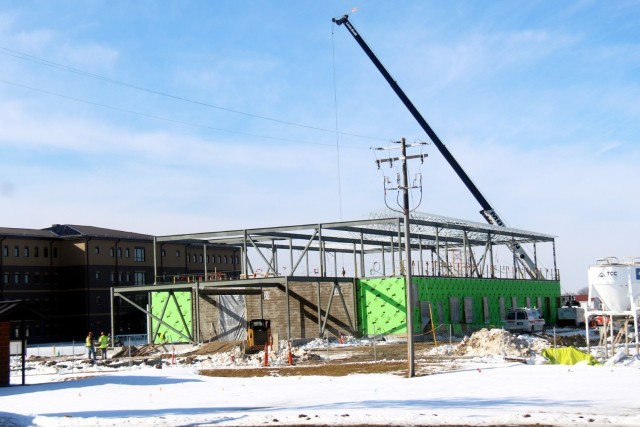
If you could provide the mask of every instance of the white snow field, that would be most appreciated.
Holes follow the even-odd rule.
[[[539,352],[542,344],[535,338],[519,337],[521,342],[530,343],[516,350],[510,337],[506,347],[496,346],[497,336],[510,336],[503,331],[483,330],[485,335],[466,340],[466,356],[456,359],[456,370],[409,378],[392,374],[361,374],[338,377],[324,376],[295,376],[238,378],[201,376],[197,370],[204,368],[234,366],[241,369],[257,364],[260,356],[243,364],[230,355],[193,358],[186,363],[178,354],[173,365],[167,361],[161,369],[143,364],[113,368],[100,368],[79,375],[80,370],[56,369],[41,361],[30,363],[29,385],[0,388],[0,426],[208,426],[309,425],[465,425],[640,426],[640,400],[637,395],[640,378],[640,360],[637,355],[626,356],[620,352],[606,364],[592,367],[583,362],[572,366],[544,364]],[[526,363],[509,362],[505,357],[514,353],[527,354]],[[452,347],[440,346],[439,353],[452,353],[465,342]],[[304,348],[296,348],[297,355],[313,347],[313,343]],[[20,378],[12,378],[12,383],[20,384]],[[482,354],[483,345],[492,351]]]

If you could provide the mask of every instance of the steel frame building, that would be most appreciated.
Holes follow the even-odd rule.
[[[281,226],[158,236],[154,238],[154,248],[165,242],[187,242],[195,246],[202,244],[204,254],[208,245],[227,246],[241,249],[241,271],[239,276],[222,281],[205,269],[194,283],[171,283],[165,275],[158,275],[157,255],[154,251],[154,269],[156,278],[154,285],[113,288],[112,298],[119,297],[136,306],[126,295],[131,292],[146,292],[190,290],[199,302],[198,294],[202,291],[231,295],[261,293],[263,288],[278,287],[284,289],[287,296],[287,336],[291,339],[291,314],[289,310],[289,292],[291,283],[317,283],[319,295],[321,283],[331,283],[340,290],[338,283],[351,282],[355,288],[356,279],[374,276],[401,276],[404,271],[404,240],[410,238],[413,259],[420,262],[412,267],[414,275],[427,276],[495,278],[502,277],[503,270],[494,263],[496,250],[506,250],[510,257],[508,279],[559,280],[556,259],[555,237],[551,235],[427,214],[414,213],[410,221],[410,236],[405,236],[403,216],[384,213],[365,220]],[[529,274],[511,248],[517,246],[532,249],[536,271],[534,275]],[[198,304],[194,304],[195,316],[194,334],[187,335],[174,331],[190,342],[198,342],[201,328]],[[332,294],[323,319],[319,296],[317,305],[319,334],[323,334],[333,298]],[[162,319],[144,307],[135,307],[171,329]],[[348,256],[353,261],[345,262],[338,272],[338,257]],[[541,254],[548,266],[551,261],[553,268],[538,267]],[[338,293],[347,314],[347,305],[342,294]],[[381,268],[367,270],[367,265],[377,265]],[[318,264],[318,268],[309,269],[310,262]],[[350,329],[357,330],[349,316]]]
[[[161,236],[155,238],[156,242],[191,241],[193,245],[200,241],[206,249],[206,244],[227,245],[242,248],[241,273],[239,279],[255,278],[269,276],[331,276],[328,266],[328,256],[340,253],[353,255],[352,277],[365,277],[367,272],[365,267],[369,259],[378,259],[382,268],[378,275],[384,276],[401,274],[403,269],[404,221],[403,216],[388,216],[365,220],[285,226]],[[416,275],[475,277],[495,277],[496,272],[493,253],[495,247],[531,246],[536,269],[535,278],[558,279],[555,251],[555,237],[551,235],[427,214],[414,214],[410,221],[410,236],[412,252],[417,252],[420,262]],[[551,257],[553,268],[545,270],[538,265],[538,244],[551,244],[551,251],[547,251],[547,257]],[[450,250],[457,250],[461,254],[464,271],[454,271],[448,258]],[[311,273],[308,268],[301,272],[300,264],[314,251],[319,270]],[[513,278],[527,278],[517,256],[513,255],[511,262]],[[286,273],[279,272],[283,250],[287,254],[288,266]],[[266,265],[267,271],[261,272],[254,268],[256,258]],[[425,266],[425,252],[429,252],[430,272]],[[333,276],[338,277],[337,263],[334,262]],[[250,250],[255,250],[255,259],[251,255]],[[296,258],[293,251],[300,251]]]

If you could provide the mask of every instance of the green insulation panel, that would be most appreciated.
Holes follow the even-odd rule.
[[[190,341],[193,337],[192,295],[190,291],[176,292],[170,291],[168,292],[152,292],[151,295],[151,327],[151,329],[154,344],[161,344],[166,342],[173,343],[185,343]],[[162,319],[162,322],[158,321],[155,317]]]
[[[406,333],[406,313],[405,280],[401,276],[391,278],[383,278],[359,280],[357,284],[357,302],[359,332],[363,335],[386,334],[397,334]]]
[[[557,308],[560,296],[560,281],[518,280],[436,277],[413,277],[413,281],[417,286],[417,300],[413,314],[414,334],[426,333],[434,325],[440,328],[451,326],[456,333],[488,327],[502,327],[505,314],[508,309],[514,307],[534,307],[539,309],[548,324],[555,324],[557,317]],[[405,281],[403,277],[362,279],[358,281],[357,289],[359,332],[364,335],[385,334],[406,334],[406,300]]]

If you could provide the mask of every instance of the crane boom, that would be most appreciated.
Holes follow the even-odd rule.
[[[487,222],[491,224],[505,227],[506,225],[496,211],[482,194],[473,182],[437,135],[422,116],[415,106],[382,64],[349,20],[347,14],[340,18],[333,18],[333,22],[339,26],[344,25],[365,53],[373,63],[402,102],[429,137],[439,151],[478,202],[482,208],[480,212]],[[518,244],[511,244],[510,248],[525,268],[531,277],[536,278],[539,276],[537,267],[526,252],[523,247]]]

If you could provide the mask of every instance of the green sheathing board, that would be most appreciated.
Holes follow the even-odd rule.
[[[192,317],[192,300],[190,291],[185,291],[181,292],[151,292],[151,313],[161,319],[182,334],[191,337],[193,336]],[[159,344],[166,341],[171,342],[188,342],[189,340],[181,336],[174,331],[152,317],[152,335],[154,338],[154,343]]]
[[[484,327],[499,327],[503,325],[500,309],[500,300],[504,300],[504,310],[514,307],[523,307],[528,306],[538,308],[548,324],[555,323],[557,318],[556,302],[560,295],[560,285],[558,281],[486,279],[428,277],[420,277],[413,280],[418,286],[418,295],[419,301],[431,301],[434,319],[437,325],[442,318],[442,323],[447,324],[458,323],[472,329],[476,329]],[[459,314],[459,322],[451,322],[452,298],[458,300]],[[442,313],[438,312],[441,306]],[[471,314],[464,311],[470,310]],[[487,305],[485,316],[485,304]]]
[[[363,335],[386,334],[406,334],[406,304],[404,278],[395,277],[393,278],[386,278],[359,280],[357,284],[357,302],[359,333]]]
[[[412,277],[417,286],[418,300],[414,314],[414,333],[422,333],[422,324],[420,310],[420,302],[430,301],[435,325],[452,325],[455,332],[486,327],[501,327],[503,323],[500,306],[502,301],[505,311],[514,306],[523,307],[527,305],[539,308],[545,319],[547,324],[556,324],[557,302],[560,295],[560,285],[558,281],[513,280],[429,277]],[[358,281],[357,298],[359,332],[364,335],[383,334],[406,334],[406,304],[404,278],[400,277],[387,278],[363,279]],[[458,310],[458,319],[452,319],[452,312],[457,304]]]

